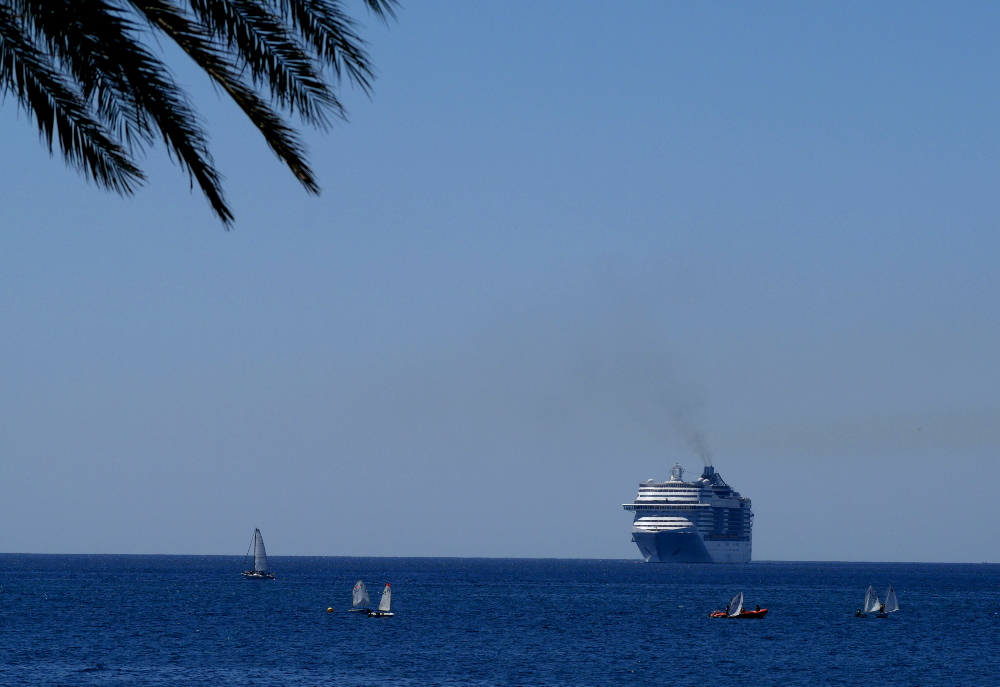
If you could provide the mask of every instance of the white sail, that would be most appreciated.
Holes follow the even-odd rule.
[[[739,592],[731,601],[729,607],[729,616],[732,617],[739,615],[743,608],[743,593]]]
[[[873,613],[878,611],[880,606],[880,602],[872,586],[870,586],[866,592],[863,609],[864,613]]]
[[[884,612],[889,613],[899,610],[898,602],[894,590],[890,586],[887,592],[884,607]]]
[[[353,600],[352,607],[357,608],[370,605],[370,599],[365,585],[361,579],[359,579],[353,588]]]
[[[261,533],[259,529],[255,529],[254,538],[254,572],[261,572],[265,573],[269,571],[266,553]]]
[[[391,591],[390,584],[386,583],[385,587],[382,593],[378,608],[379,612],[390,612],[391,596]]]

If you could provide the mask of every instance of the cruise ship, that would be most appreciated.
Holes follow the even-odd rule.
[[[637,496],[633,503],[623,504],[625,510],[634,512],[632,536],[646,562],[676,563],[748,563],[751,559],[753,514],[750,499],[743,497],[726,484],[712,466],[706,466],[698,481],[688,482],[683,480],[684,469],[678,464],[671,469],[670,479],[664,483],[650,480],[640,483]]]

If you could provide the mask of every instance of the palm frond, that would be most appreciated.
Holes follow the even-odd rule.
[[[311,192],[318,193],[319,188],[305,158],[305,151],[294,131],[257,93],[240,79],[226,55],[215,47],[202,28],[188,19],[177,7],[166,0],[129,0],[150,22],[177,43],[235,102],[264,136],[266,142],[272,150],[289,168],[304,187]]]
[[[131,194],[144,177],[121,146],[89,111],[86,99],[66,82],[47,53],[36,44],[26,27],[8,7],[0,5],[0,90],[13,94],[25,111],[35,120],[42,138],[51,152],[57,139],[62,156],[101,186],[123,194]]]
[[[266,5],[256,0],[189,0],[194,16],[210,37],[223,43],[230,53],[238,56],[237,66],[250,72],[254,83],[266,85],[279,105],[299,114],[308,123],[324,128],[328,125],[327,109],[342,116],[343,108],[319,74],[312,60],[280,17],[272,13]]]
[[[118,8],[100,0],[77,2],[70,0],[15,0],[29,21],[29,25],[37,41],[45,45],[47,52],[66,75],[70,77],[107,126],[116,133],[125,146],[141,148],[152,143],[154,131],[147,112],[136,100],[134,89],[117,52],[120,45],[135,45],[140,42],[140,33],[134,22]]]
[[[128,143],[140,146],[158,133],[167,146],[167,150],[205,195],[217,216],[228,226],[234,218],[221,190],[221,178],[214,166],[204,132],[183,90],[178,86],[164,63],[145,48],[133,23],[123,18],[121,9],[101,0],[19,0],[35,12],[37,30],[44,35],[56,54],[96,90],[98,95],[119,104],[105,107],[109,113],[115,107],[128,113],[135,137]]]
[[[290,23],[305,42],[310,46],[318,60],[323,64],[332,68],[337,79],[345,76],[365,92],[370,93],[374,72],[364,49],[365,41],[356,33],[356,22],[343,11],[339,3],[333,0],[263,0],[273,3],[284,18]],[[375,2],[380,7],[386,3]]]
[[[365,0],[365,3],[371,12],[384,21],[396,18],[396,8],[399,4],[397,0]]]
[[[297,132],[284,118],[285,113],[323,130],[333,118],[345,118],[345,109],[332,87],[345,78],[369,93],[374,72],[353,20],[342,9],[340,0],[0,0],[0,93],[11,93],[38,124],[40,134],[52,152],[56,139],[66,160],[105,187],[129,194],[144,177],[132,157],[162,138],[170,155],[202,191],[216,214],[228,228],[234,219],[221,189],[221,179],[209,152],[207,136],[191,102],[159,54],[157,36],[165,36],[178,45],[242,111],[262,134],[266,143],[310,193],[320,191]],[[384,22],[395,16],[396,0],[362,0],[369,10]]]

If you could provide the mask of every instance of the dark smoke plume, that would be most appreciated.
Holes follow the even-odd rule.
[[[713,465],[713,460],[711,450],[705,437],[701,430],[688,428],[683,431],[683,435],[685,440],[688,444],[701,458],[705,466]]]

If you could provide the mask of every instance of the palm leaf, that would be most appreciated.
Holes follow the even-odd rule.
[[[293,129],[251,88],[241,81],[225,53],[217,49],[199,26],[188,20],[178,8],[165,0],[129,0],[150,22],[173,40],[231,97],[263,135],[268,145],[291,170],[308,191],[318,193],[319,189],[312,172],[305,160],[304,150]]]
[[[0,5],[0,90],[13,94],[23,108],[36,122],[43,140],[52,153],[56,139],[65,159],[101,186],[123,194],[131,194],[144,177],[125,151],[89,110],[86,99],[66,82],[47,54],[37,46],[24,25],[7,7]]]
[[[234,218],[221,189],[221,178],[211,158],[206,133],[188,96],[153,49],[158,35],[170,38],[231,98],[262,134],[265,141],[310,193],[320,191],[296,131],[281,114],[297,115],[304,123],[324,129],[333,117],[344,118],[345,109],[331,87],[344,77],[368,93],[374,73],[353,20],[343,12],[339,0],[0,0],[0,93],[11,93],[32,116],[51,151],[56,140],[65,159],[106,188],[129,194],[144,177],[131,158],[158,139],[163,139],[169,153],[207,198],[214,212],[228,228]],[[384,21],[395,16],[396,0],[363,0],[371,12]]]
[[[319,74],[313,61],[279,17],[271,12],[265,4],[255,0],[190,0],[190,5],[197,20],[212,38],[225,44],[232,54],[238,55],[238,66],[249,71],[255,84],[266,85],[280,106],[299,113],[306,122],[322,127],[328,124],[326,110],[331,109],[340,115],[344,110]]]

